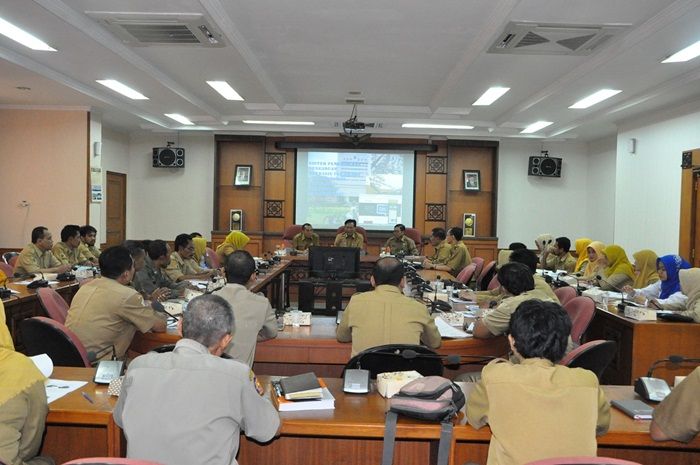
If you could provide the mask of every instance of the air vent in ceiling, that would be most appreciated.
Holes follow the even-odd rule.
[[[345,101],[347,104],[364,104],[365,102],[365,98],[361,97],[347,97],[346,96]]]
[[[521,54],[557,55],[588,55],[596,51],[612,38],[626,30],[629,25],[588,25],[548,24],[517,22],[510,22],[489,49],[488,53]]]
[[[169,45],[181,45],[215,47],[221,47],[225,46],[222,36],[211,26],[211,22],[203,15],[198,13],[149,13],[127,12],[105,12],[91,11],[85,13],[102,24],[125,43],[134,46]]]

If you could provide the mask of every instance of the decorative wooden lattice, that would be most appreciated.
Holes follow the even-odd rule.
[[[426,221],[434,221],[441,222],[446,221],[446,214],[447,208],[446,204],[426,204]]]
[[[283,152],[280,153],[273,152],[265,154],[265,170],[274,171],[285,171],[285,164],[286,154]]]
[[[284,218],[284,200],[264,200],[264,216],[268,218]]]
[[[427,174],[447,174],[447,157],[427,156]]]

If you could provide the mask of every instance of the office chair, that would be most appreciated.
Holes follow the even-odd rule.
[[[84,458],[72,460],[68,462],[65,462],[61,465],[165,465],[163,463],[136,459],[109,457],[94,457],[90,458]]]
[[[32,317],[21,321],[20,326],[22,341],[26,349],[26,355],[31,356],[47,353],[55,366],[92,367],[86,349],[75,334],[61,323],[45,317]]]
[[[8,264],[14,269],[18,260],[19,256],[19,254],[18,254],[16,255],[15,255],[10,258],[9,257]]]
[[[62,296],[53,289],[48,287],[46,288],[41,288],[37,289],[37,293],[40,304],[48,316],[52,319],[64,325],[66,319],[69,306]]]
[[[422,251],[422,236],[419,230],[414,228],[409,228],[407,227],[404,232],[405,235],[414,241],[418,250],[418,255],[421,255]]]
[[[477,290],[485,290],[493,277],[496,273],[496,261],[492,260],[487,264],[483,267],[481,274],[476,278],[476,282]]]
[[[616,355],[617,351],[617,345],[615,341],[598,340],[594,340],[581,345],[573,350],[558,363],[573,368],[583,368],[594,372],[600,381],[603,373]]]
[[[356,226],[356,232],[363,235],[364,241],[364,246],[366,247],[368,243],[368,238],[366,230],[362,227],[360,226]],[[336,235],[344,232],[345,230],[344,224],[343,226],[338,227],[336,231]]]
[[[565,286],[563,287],[555,288],[554,291],[555,294],[559,300],[561,305],[564,305],[570,300],[577,296],[577,293],[575,288],[571,286]]]
[[[476,267],[475,270],[474,275],[473,277],[475,281],[477,281],[481,275],[483,268],[485,262],[483,258],[479,257],[473,257],[472,259],[472,263],[474,263]]]
[[[378,373],[415,370],[424,376],[443,375],[443,361],[441,356],[431,349],[421,345],[403,344],[388,344],[369,348],[351,358],[343,370],[343,378],[347,369],[354,369],[361,368],[370,371],[370,378],[375,379]],[[408,350],[416,353],[405,357],[402,353]]]
[[[471,263],[462,270],[455,279],[463,284],[468,285],[475,273],[477,267],[477,263]]]
[[[10,264],[10,260],[14,257],[18,256],[19,254],[18,252],[14,251],[10,251],[3,253],[2,257],[5,264]]]
[[[288,248],[292,247],[292,241],[295,235],[302,231],[302,225],[294,224],[287,227],[284,232],[282,238],[284,245]]]
[[[591,322],[595,314],[595,303],[590,297],[584,296],[577,296],[564,303],[563,301],[562,304],[572,322],[571,337],[574,343],[579,344],[583,335]]]
[[[14,271],[13,267],[8,264],[4,262],[0,262],[0,270],[9,278],[10,278],[14,275]]]
[[[488,290],[492,290],[498,288],[500,285],[497,274],[494,274],[489,283],[486,289]]]
[[[642,465],[639,463],[616,458],[600,457],[579,456],[575,457],[568,457],[550,458],[533,461],[524,465]]]

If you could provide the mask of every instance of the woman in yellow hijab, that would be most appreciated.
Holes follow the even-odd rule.
[[[251,239],[241,231],[231,231],[222,244],[221,244],[216,248],[216,252],[222,260],[224,259],[234,251],[243,249]]]
[[[636,271],[636,277],[633,286],[636,289],[641,289],[660,280],[660,278],[657,272],[657,264],[658,256],[652,250],[644,249],[633,254],[634,262],[634,268]]]
[[[194,248],[194,258],[197,263],[201,266],[204,264],[207,268],[211,268],[211,267],[207,260],[206,255],[207,241],[200,236],[198,237],[192,237],[192,240]]]
[[[36,465],[54,463],[37,456],[41,444],[48,408],[44,384],[45,378],[30,359],[21,353],[15,352],[13,343],[5,321],[5,309],[0,300],[0,425],[0,462],[11,464],[29,462]]]
[[[575,241],[575,248],[577,256],[577,261],[574,268],[574,273],[579,273],[584,271],[587,265],[589,260],[587,252],[587,247],[591,244],[592,240],[588,238],[580,238]]]
[[[598,280],[599,287],[604,290],[611,290],[615,291],[633,283],[636,276],[632,265],[629,261],[623,248],[618,245],[613,244],[608,246],[603,249],[603,253],[602,260],[606,267],[602,270],[603,280]]]
[[[599,241],[593,241],[588,245],[586,249],[588,260],[583,275],[583,279],[589,280],[593,280],[597,274],[601,271],[604,266],[599,260],[603,255],[603,251],[605,247],[605,244]]]

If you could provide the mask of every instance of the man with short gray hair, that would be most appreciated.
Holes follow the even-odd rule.
[[[115,421],[124,431],[127,438],[127,457],[149,460],[170,465],[235,465],[241,428],[247,436],[260,442],[266,442],[274,437],[280,426],[279,415],[271,403],[257,392],[249,367],[237,361],[219,357],[232,339],[231,333],[235,323],[230,305],[223,298],[213,295],[203,295],[191,300],[180,323],[182,338],[171,353],[149,353],[136,358],[130,365],[126,374],[119,399],[113,414]]]

